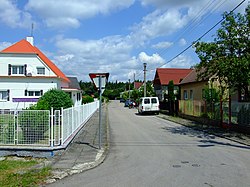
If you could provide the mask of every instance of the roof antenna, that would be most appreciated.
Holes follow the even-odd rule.
[[[34,24],[33,22],[31,25],[31,37],[33,37]]]

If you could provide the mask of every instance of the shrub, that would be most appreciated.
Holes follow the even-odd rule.
[[[94,102],[94,98],[88,95],[84,95],[82,98],[82,103],[84,104]]]
[[[237,121],[239,125],[250,125],[250,114],[249,116],[250,112],[250,108],[242,107],[239,112],[237,117]]]
[[[37,141],[45,139],[44,138],[45,133],[49,128],[49,121],[50,123],[49,116],[49,111],[36,111],[24,110],[19,113],[18,118],[19,125],[21,126],[23,137],[23,143],[28,143],[28,144],[37,142]]]
[[[14,141],[14,116],[10,114],[0,114],[0,134],[1,134],[0,138],[0,142],[6,144],[15,142]]]
[[[41,97],[40,97],[37,103],[33,109],[40,110],[49,110],[53,107],[54,110],[59,110],[62,108],[60,107],[67,108],[72,107],[73,103],[69,95],[63,91],[61,90],[53,89],[48,91]]]

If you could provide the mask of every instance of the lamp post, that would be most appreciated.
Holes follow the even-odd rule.
[[[109,75],[109,73],[90,73],[89,75],[96,88],[98,89],[99,93],[99,149],[101,149],[101,132],[102,116],[102,112],[101,108],[102,104],[102,93],[104,92],[105,88],[105,86],[107,82]]]

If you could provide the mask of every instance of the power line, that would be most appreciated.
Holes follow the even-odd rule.
[[[212,9],[212,12],[216,11],[216,10],[224,4],[227,0],[223,0],[225,1],[222,1],[216,5],[215,5],[215,1],[209,2],[201,9],[193,19],[189,21],[192,24],[189,24],[184,27],[184,31],[179,34],[179,36],[174,40],[173,44],[174,44],[179,40],[180,40],[183,35],[189,33],[195,29],[195,27],[196,27],[202,23],[211,16],[211,11],[210,14],[202,18],[197,22],[197,21],[199,18],[199,16],[203,15],[204,12],[209,9],[210,9],[214,4],[215,8]],[[161,56],[165,55],[168,50],[169,49],[163,49],[157,53]],[[166,63],[161,66],[160,67],[164,66]],[[178,57],[177,55],[174,59]],[[192,45],[188,47],[190,48]],[[187,49],[183,52],[184,53]],[[172,58],[171,62],[173,60]],[[148,69],[150,69],[149,67]]]
[[[161,66],[159,67],[161,67],[169,63],[175,59],[179,56],[183,54],[185,52],[190,48],[192,47],[194,43],[196,43],[200,40],[205,36],[216,27],[223,21],[233,12],[245,2],[247,0],[242,0],[239,4],[228,13],[220,20],[213,26],[203,34],[191,44],[183,50],[180,52],[175,56],[169,60],[164,64]]]

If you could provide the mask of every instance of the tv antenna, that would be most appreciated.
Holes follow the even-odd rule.
[[[31,37],[33,37],[34,25],[34,23],[32,23],[31,26]]]

